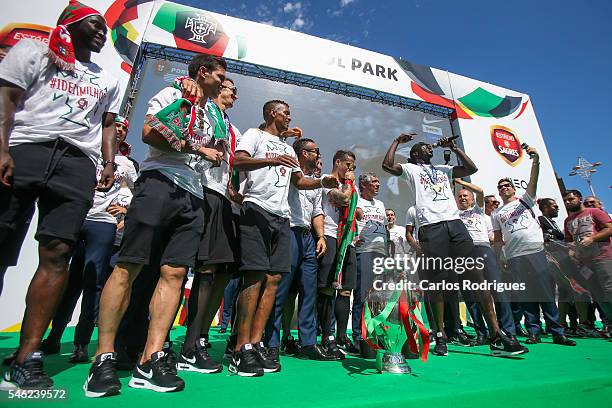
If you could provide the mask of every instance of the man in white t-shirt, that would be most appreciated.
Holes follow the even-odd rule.
[[[263,116],[265,123],[263,130],[252,128],[243,134],[237,147],[233,166],[238,170],[248,172],[240,219],[240,233],[241,265],[240,270],[243,275],[243,286],[238,299],[237,319],[238,323],[237,340],[229,371],[242,376],[261,376],[265,372],[279,372],[280,362],[269,358],[262,340],[264,329],[273,306],[277,288],[282,275],[291,271],[289,188],[291,183],[299,189],[316,189],[327,184],[330,188],[338,184],[334,177],[319,179],[307,178],[303,174],[293,148],[285,142],[284,137],[290,133],[289,124],[291,120],[290,107],[285,101],[274,100],[264,103]],[[302,136],[300,131],[296,136]]]
[[[270,357],[278,359],[279,351],[281,322],[283,327],[283,344],[286,354],[295,353],[301,358],[323,361],[338,360],[335,356],[327,355],[317,343],[316,317],[315,312],[317,288],[317,259],[324,255],[327,249],[324,237],[324,217],[322,207],[322,190],[300,190],[290,185],[289,195],[291,235],[291,273],[284,275],[278,287],[274,308],[266,325],[265,335]],[[319,149],[314,140],[302,137],[292,144],[303,172],[309,177],[315,172],[317,160],[320,156]],[[299,292],[300,298],[298,304],[299,347],[292,336],[290,327],[296,298]]]
[[[99,189],[95,191],[93,207],[89,211],[81,228],[76,249],[71,260],[69,281],[53,318],[52,330],[47,337],[41,344],[41,350],[47,354],[53,354],[59,352],[62,335],[66,327],[72,318],[73,312],[79,297],[83,293],[78,323],[75,328],[73,351],[69,362],[77,363],[89,361],[88,347],[98,315],[98,309],[100,296],[109,273],[109,265],[114,245],[117,228],[117,218],[109,210],[112,204],[116,202],[123,188],[133,189],[134,183],[137,177],[137,173],[131,161],[119,152],[119,144],[116,144],[115,159],[117,164],[113,186],[109,189]],[[98,178],[102,170],[102,164],[100,159],[97,169]]]
[[[120,90],[117,80],[101,67],[91,61],[91,54],[100,52],[105,42],[107,30],[105,20],[99,12],[76,2],[67,7],[58,20],[58,26],[47,43],[31,39],[23,39],[10,50],[0,65],[0,114],[3,118],[0,132],[0,248],[8,247],[9,242],[18,241],[20,245],[25,235],[20,227],[30,219],[36,201],[39,209],[39,219],[35,237],[39,242],[39,265],[29,287],[19,349],[15,359],[5,375],[5,381],[19,388],[48,388],[54,385],[43,369],[42,354],[38,351],[41,338],[48,326],[64,289],[68,276],[68,263],[84,219],[91,206],[96,185],[96,164],[102,151],[103,168],[99,183],[100,188],[108,188],[113,184],[115,116],[120,106]]]
[[[393,141],[382,164],[384,170],[396,176],[402,176],[408,184],[409,191],[408,204],[416,206],[416,215],[420,225],[419,232],[419,243],[426,257],[433,261],[434,268],[421,271],[428,283],[454,283],[456,287],[460,287],[457,273],[453,270],[441,268],[450,258],[457,266],[460,260],[464,262],[474,255],[474,244],[465,226],[460,220],[458,207],[454,199],[450,179],[468,176],[476,172],[477,168],[470,158],[448,138],[441,138],[439,146],[451,149],[457,156],[461,165],[454,166],[432,165],[433,146],[422,142],[413,145],[410,151],[410,163],[395,164],[395,153],[398,145],[412,140],[415,134],[402,134]],[[505,335],[499,328],[491,295],[488,291],[476,291],[476,295],[485,315],[489,329],[491,354],[497,356],[506,356],[524,353],[525,349],[515,340]],[[427,293],[433,303],[437,330],[434,354],[444,356],[448,354],[445,335],[442,331],[444,319],[444,301],[457,302],[457,290],[443,291],[435,287]],[[464,268],[463,280],[480,283],[484,280],[482,272],[474,268]]]
[[[388,207],[385,211],[387,222],[387,230],[389,233],[389,248],[388,252],[390,256],[409,254],[411,252],[411,248],[406,239],[406,228],[396,224],[396,217],[395,210]]]
[[[498,257],[503,244],[506,259],[514,279],[526,285],[526,290],[518,294],[522,301],[520,305],[525,316],[526,326],[529,336],[526,341],[529,344],[535,344],[540,342],[540,307],[544,314],[547,324],[547,330],[553,334],[553,342],[560,345],[575,346],[575,342],[565,337],[563,328],[559,322],[559,314],[553,290],[553,284],[547,259],[544,250],[544,243],[542,231],[533,211],[536,204],[535,200],[539,175],[539,156],[536,150],[531,147],[526,150],[532,160],[531,174],[525,193],[517,198],[515,188],[511,179],[505,178],[498,181],[497,189],[504,204],[493,213],[492,220],[495,236],[495,247]]]
[[[322,206],[324,217],[324,232],[327,249],[323,257],[319,258],[319,266],[317,282],[318,289],[317,302],[317,314],[322,331],[322,337],[321,346],[327,354],[342,359],[346,357],[338,346],[336,339],[333,335],[332,318],[332,312],[335,316],[338,337],[345,338],[350,314],[350,300],[351,294],[356,287],[356,262],[355,247],[351,243],[346,249],[343,260],[340,279],[341,289],[335,283],[338,258],[338,238],[339,234],[338,227],[341,212],[345,212],[349,206],[354,193],[354,184],[355,155],[350,151],[338,150],[332,159],[333,165],[331,175],[339,181],[339,187],[330,189],[323,188]]]
[[[357,204],[358,234],[355,241],[355,246],[357,266],[357,288],[353,295],[352,320],[352,333],[354,343],[358,346],[362,340],[361,325],[363,305],[369,290],[373,288],[374,276],[373,269],[374,259],[387,256],[388,232],[386,227],[387,221],[384,202],[374,198],[379,194],[380,183],[376,173],[368,172],[359,175],[359,192],[360,196]],[[338,344],[348,353],[357,353],[359,349],[338,336]]]
[[[204,94],[197,104],[197,118],[195,122],[193,139],[201,143],[187,145],[185,138],[180,142],[178,151],[170,144],[166,134],[169,128],[162,126],[167,114],[182,97],[182,91],[171,86],[163,89],[150,99],[142,138],[149,146],[148,154],[141,166],[141,172],[135,186],[134,196],[125,218],[125,232],[117,258],[117,263],[103,290],[100,302],[98,348],[84,388],[87,397],[100,397],[117,394],[121,386],[114,368],[116,359],[115,340],[119,323],[128,306],[133,283],[145,265],[160,266],[160,277],[150,303],[150,321],[146,345],[129,383],[131,387],[149,389],[159,392],[178,391],[184,389],[184,381],[176,375],[176,369],[168,362],[168,354],[163,348],[167,333],[174,319],[181,295],[182,284],[188,268],[193,267],[203,227],[203,213],[201,208],[202,190],[200,175],[194,168],[201,159],[219,165],[222,153],[212,148],[202,147],[212,139],[211,121],[199,113],[210,97],[217,97],[224,79],[226,63],[222,58],[202,54],[194,56],[188,67],[190,77],[196,80]]]
[[[484,194],[482,188],[474,184],[455,178],[455,183],[463,187],[458,193],[456,197],[461,219],[465,225],[475,245],[476,256],[483,259],[484,267],[483,271],[486,281],[503,283],[503,277],[494,252],[490,245],[484,209]],[[495,302],[496,313],[501,327],[509,336],[516,336],[513,317],[511,309],[509,292],[492,291]],[[476,345],[486,344],[486,327],[480,310],[475,302],[469,302],[468,307],[478,335]],[[477,196],[474,201],[474,192]]]
[[[197,256],[196,269],[189,298],[187,330],[177,365],[179,370],[207,373],[219,373],[222,369],[222,365],[211,358],[208,353],[208,331],[220,304],[224,290],[232,276],[232,270],[227,267],[237,260],[238,246],[232,214],[231,196],[234,191],[230,184],[231,173],[230,164],[233,160],[237,139],[241,134],[231,123],[226,111],[232,107],[237,99],[237,90],[232,79],[225,77],[220,94],[206,105],[207,113],[216,112],[218,107],[223,116],[223,123],[213,115],[218,130],[224,128],[220,125],[225,125],[225,138],[215,141],[212,145],[223,153],[223,159],[220,166],[205,169],[200,173],[203,192],[202,208],[204,215],[204,231],[201,238]]]
[[[497,198],[493,195],[488,195],[484,197],[484,205],[485,217],[487,225],[487,229],[490,243],[494,241],[494,236],[491,218],[492,213],[498,208],[500,203]]]

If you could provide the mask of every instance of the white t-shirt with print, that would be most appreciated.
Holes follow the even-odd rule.
[[[201,178],[201,173],[196,170],[198,162],[204,159],[197,155],[174,151],[164,151],[148,145],[148,152],[146,158],[141,164],[140,172],[147,171],[156,170],[166,176],[175,184],[199,198],[203,198]],[[172,87],[166,87],[159,92],[149,100],[148,104],[147,115],[154,115],[174,102],[182,97],[181,91]],[[210,124],[211,122],[206,111],[198,107],[198,113],[196,122],[194,126],[195,136],[199,143],[206,144],[210,142],[214,130]],[[209,99],[206,103],[213,103]]]
[[[398,225],[394,225],[389,231],[389,239],[393,242],[394,246],[394,255],[400,255],[407,254],[411,252],[411,248],[406,240],[405,236],[406,234],[406,228]]]
[[[311,228],[311,220],[318,215],[323,214],[322,205],[322,189],[308,190],[300,190],[291,184],[289,191],[289,195],[288,197],[290,209],[290,226],[293,227]],[[311,176],[304,176],[310,178],[314,178]]]
[[[490,247],[489,238],[487,228],[486,215],[483,208],[476,204],[469,209],[460,211],[460,217],[469,233],[475,245]]]
[[[408,206],[416,206],[416,215],[420,225],[423,226],[443,221],[447,221],[459,219],[459,211],[454,198],[453,190],[450,183],[453,166],[441,165],[433,165],[405,163],[401,165],[403,171],[401,177],[408,183]]]
[[[512,201],[499,207],[492,215],[492,222],[494,231],[501,231],[504,243],[504,250],[506,259],[509,259],[538,252],[544,250],[543,241],[543,235],[539,224],[532,214],[530,210],[521,203],[521,200],[532,209],[535,205],[535,199],[530,197],[528,193],[524,193],[520,198]]]
[[[47,56],[48,47],[44,43],[29,39],[23,39],[12,48],[0,64],[0,78],[25,90],[23,101],[15,113],[13,127],[9,140],[10,146],[28,143],[36,143],[53,141],[60,137],[78,148],[91,159],[94,165],[101,154],[102,132],[102,119],[104,113],[119,113],[121,94],[117,79],[93,62],[85,63],[75,61],[75,73],[62,71]]]
[[[357,207],[362,209],[363,213],[362,219],[357,221],[358,227],[358,239],[363,243],[355,246],[357,253],[375,252],[382,254],[386,254],[387,250],[387,234],[386,227],[387,223],[385,206],[382,201],[375,199],[369,200],[359,197]]]
[[[201,174],[201,181],[202,185],[213,190],[226,197],[228,197],[227,185],[230,179],[231,175],[229,171],[229,164],[231,152],[232,134],[229,129],[231,128],[237,140],[241,137],[240,131],[230,123],[229,118],[223,111],[224,118],[228,131],[228,137],[227,141],[216,142],[217,148],[223,151],[223,159],[218,167],[209,167]]]
[[[299,167],[291,168],[280,165],[278,166],[268,166],[247,172],[247,182],[245,187],[244,202],[252,202],[270,213],[286,218],[290,218],[290,210],[288,200],[288,196],[292,173],[302,171]],[[253,158],[261,159],[285,155],[289,155],[297,160],[297,156],[292,147],[280,138],[259,129],[251,128],[243,134],[235,151],[245,151]]]
[[[94,196],[94,202],[86,217],[87,220],[101,222],[116,224],[117,220],[114,216],[107,212],[107,208],[114,202],[121,189],[122,182],[125,182],[129,188],[133,188],[134,182],[137,178],[137,174],[133,164],[127,157],[120,155],[115,155],[115,161],[117,165],[117,169],[114,174],[114,183],[108,191],[101,191],[96,189]],[[100,158],[96,171],[98,181],[103,170],[102,161]]]

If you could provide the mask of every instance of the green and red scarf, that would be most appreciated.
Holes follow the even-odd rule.
[[[100,12],[75,0],[70,0],[69,4],[58,18],[57,27],[53,29],[50,35],[48,45],[48,56],[61,70],[68,71],[75,71],[75,53],[72,39],[67,27],[68,25],[79,22],[88,17],[93,16],[102,16]]]
[[[346,180],[345,182],[351,189],[351,195],[349,205],[340,209],[338,224],[336,262],[336,268],[333,285],[334,288],[338,289],[342,289],[342,271],[347,249],[352,242],[357,232],[357,227],[355,213],[358,200],[358,195],[352,180]]]

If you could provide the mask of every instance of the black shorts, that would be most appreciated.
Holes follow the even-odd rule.
[[[0,188],[0,248],[6,247],[10,241],[16,248],[20,248],[25,235],[22,229],[23,225],[31,217],[34,203],[38,200],[39,219],[35,237],[38,241],[43,236],[62,239],[74,243],[77,239],[81,227],[87,213],[93,204],[94,190],[96,186],[96,166],[80,149],[66,142],[60,138],[55,141],[40,143],[28,143],[10,147],[10,153],[15,164],[12,187],[8,188]]]
[[[483,278],[482,270],[473,269],[469,271],[464,271],[460,269],[462,273],[458,275],[454,269],[443,268],[451,263],[444,261],[450,257],[454,261],[458,258],[466,258],[475,256],[475,247],[472,239],[464,224],[459,218],[458,220],[444,221],[424,226],[419,228],[419,242],[424,254],[426,267],[421,267],[419,273],[420,279],[426,279],[431,282],[456,282],[465,279],[470,279],[471,281],[480,282]]]
[[[289,273],[291,269],[291,251],[290,220],[268,212],[252,202],[244,202],[241,209],[240,226],[240,254],[241,262],[240,271],[266,271],[280,273]]]
[[[168,178],[156,170],[142,172],[135,184],[134,195],[125,217],[125,228],[120,250],[117,257],[117,262],[147,265],[158,259],[161,265],[173,265],[190,267],[194,266],[204,222],[201,200],[175,184]]]
[[[317,282],[318,288],[331,288],[335,278],[336,264],[337,240],[329,236],[325,236],[327,249],[324,255],[318,260],[319,268]],[[353,246],[349,246],[345,255],[342,272],[342,290],[352,290],[356,289],[357,268],[355,248]]]
[[[34,203],[30,210],[24,212],[23,216],[25,216],[25,221],[16,223],[17,228],[12,235],[11,239],[7,241],[5,246],[0,251],[0,266],[16,266],[17,264],[22,245],[31,223],[31,221],[34,211]]]
[[[197,263],[198,268],[202,266],[231,263],[235,261],[236,257],[236,252],[238,244],[234,228],[232,208],[229,200],[219,193],[204,186],[204,198],[202,201],[202,207],[205,221],[203,234],[200,243],[197,258]],[[227,268],[219,268],[219,271],[225,271]]]

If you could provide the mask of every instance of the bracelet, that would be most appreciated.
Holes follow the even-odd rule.
[[[117,170],[117,164],[112,160],[107,160],[105,161],[104,161],[103,165],[104,169],[108,164],[112,164],[114,172],[115,171]]]

